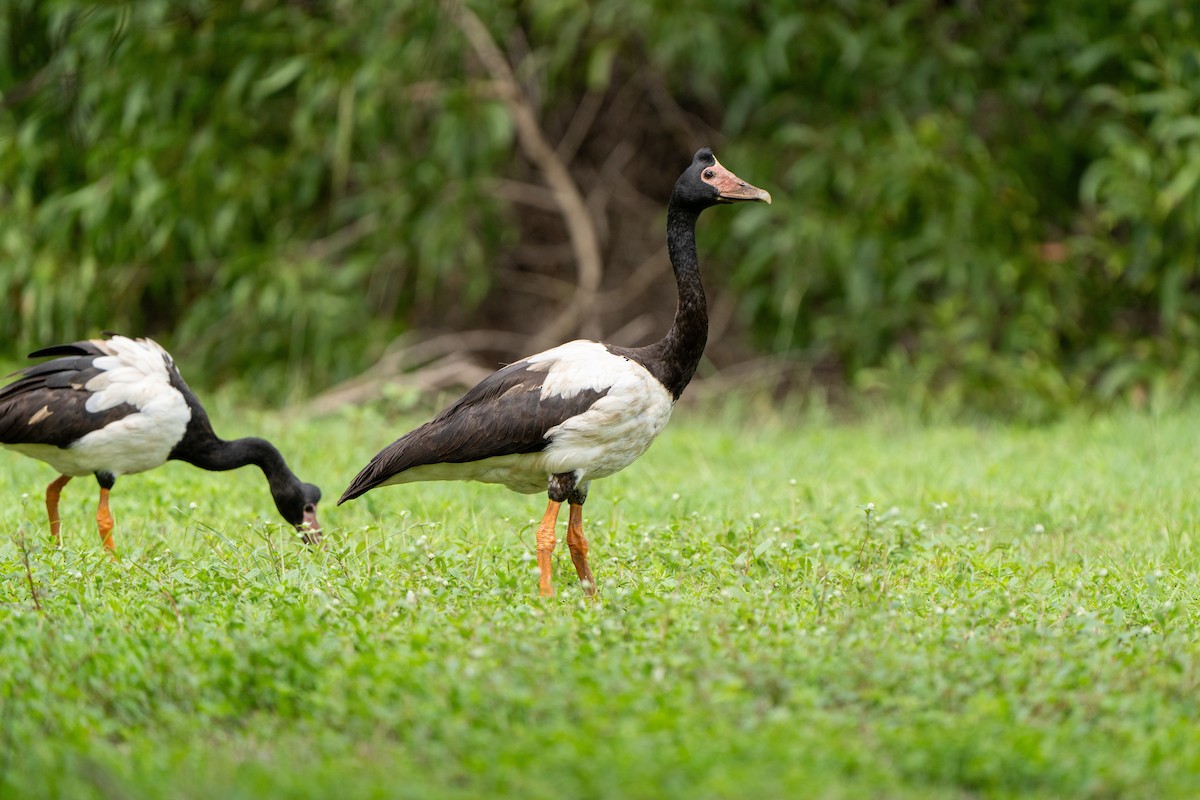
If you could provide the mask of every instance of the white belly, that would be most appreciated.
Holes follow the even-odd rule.
[[[188,413],[185,404],[181,415],[176,408],[173,414],[152,415],[142,412],[131,414],[99,430],[86,434],[67,448],[41,444],[11,444],[6,447],[49,464],[61,474],[72,476],[81,476],[103,471],[114,475],[131,474],[155,468],[165,463],[173,447],[184,435]]]
[[[544,453],[508,455],[461,463],[438,463],[414,467],[393,476],[380,485],[392,485],[415,482],[434,481],[471,480],[480,482],[501,484],[514,491],[529,494],[547,491],[549,475],[544,465]]]

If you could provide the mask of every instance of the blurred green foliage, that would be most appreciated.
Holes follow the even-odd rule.
[[[663,199],[694,145],[713,144],[726,165],[774,194],[776,205],[707,219],[702,234],[710,284],[737,293],[744,338],[761,350],[822,365],[854,386],[912,400],[1042,418],[1071,403],[1189,392],[1200,382],[1200,48],[1200,11],[1172,0],[960,3],[933,0],[673,3],[624,0],[532,0],[473,6],[507,56],[551,143],[576,138],[568,163],[583,188],[594,188],[607,156],[624,145],[638,154],[623,174],[646,195]],[[311,388],[365,368],[393,336],[426,319],[496,318],[496,264],[517,261],[520,242],[546,235],[496,186],[499,179],[539,180],[520,155],[509,114],[446,4],[407,2],[143,2],[122,4],[12,0],[0,14],[0,285],[8,303],[0,333],[23,348],[107,327],[156,334],[190,356],[210,380],[255,374],[264,389],[286,377]],[[619,285],[640,260],[606,244],[606,285]],[[582,132],[572,126],[589,97],[602,109]],[[530,324],[529,306],[511,302],[509,328]],[[603,213],[612,220],[644,211],[611,202]],[[573,281],[569,263],[556,276]]]
[[[260,371],[263,386],[279,385],[280,369],[309,386],[364,364],[350,354],[397,326],[413,306],[465,288],[476,299],[486,289],[485,257],[504,237],[495,205],[475,186],[510,149],[511,135],[495,103],[482,105],[460,84],[422,86],[461,69],[457,44],[447,38],[435,5],[419,3],[257,4],[146,2],[105,4],[16,0],[4,11],[0,84],[7,88],[0,125],[0,256],[6,265],[0,284],[14,311],[0,320],[3,336],[24,346],[111,329],[158,334],[206,365],[211,379]]]

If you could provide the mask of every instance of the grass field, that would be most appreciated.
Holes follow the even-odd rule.
[[[1081,417],[1043,428],[913,423],[882,413],[847,425],[821,416],[683,410],[646,457],[622,474],[593,485],[586,518],[601,599],[583,601],[564,544],[556,555],[557,597],[538,598],[532,532],[545,500],[472,483],[387,487],[340,509],[333,503],[357,469],[406,425],[368,412],[288,423],[280,415],[242,419],[228,403],[212,409],[219,433],[261,432],[279,442],[299,475],[322,486],[327,547],[310,551],[276,523],[263,479],[250,469],[215,476],[178,464],[119,481],[113,495],[119,560],[102,553],[94,527],[95,482],[78,479],[64,493],[64,549],[48,547],[40,495],[52,471],[13,453],[0,453],[5,510],[0,536],[0,798],[394,798],[1188,797],[1200,794],[1199,411]]]

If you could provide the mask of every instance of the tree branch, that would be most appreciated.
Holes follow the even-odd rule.
[[[358,404],[379,398],[387,385],[412,387],[424,393],[456,386],[472,386],[492,371],[474,364],[465,354],[490,350],[519,351],[529,343],[526,336],[501,331],[476,330],[466,332],[445,334],[410,345],[401,345],[399,340],[371,367],[361,374],[328,389],[310,400],[304,409],[311,414],[329,413],[345,405]]]
[[[543,344],[555,344],[580,329],[583,322],[590,328],[594,319],[594,301],[602,279],[603,265],[596,231],[581,193],[563,162],[548,141],[539,124],[532,104],[521,88],[506,58],[480,19],[463,4],[447,0],[444,5],[454,18],[485,69],[496,84],[513,120],[521,149],[541,172],[565,222],[576,261],[578,284],[574,297],[565,309],[535,336]]]

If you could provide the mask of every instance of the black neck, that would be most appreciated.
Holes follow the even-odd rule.
[[[226,471],[250,465],[258,466],[267,478],[272,494],[278,498],[281,492],[298,487],[300,482],[288,467],[283,457],[274,445],[264,439],[251,437],[225,441],[215,434],[206,415],[189,391],[186,395],[192,408],[192,416],[183,439],[175,447],[168,458],[182,461],[209,471]]]
[[[178,373],[174,370],[171,375],[172,384],[186,400],[191,412],[183,437],[175,446],[167,458],[185,462],[209,471],[227,471],[250,465],[259,467],[267,479],[277,509],[288,522],[297,526],[304,521],[302,509],[308,501],[305,487],[289,468],[277,448],[265,439],[250,437],[226,441],[216,435],[202,406]],[[315,503],[320,496],[315,487],[307,487],[317,494],[311,501]]]
[[[254,437],[231,440],[223,440],[211,433],[211,438],[186,440],[176,450],[173,457],[209,471],[226,471],[250,465],[259,466],[268,477],[277,473],[290,473],[279,451],[268,441]]]
[[[672,201],[668,208],[667,219],[667,236],[668,250],[677,285],[678,303],[672,327],[661,341],[630,353],[662,383],[674,399],[678,399],[694,375],[704,351],[708,333],[708,316],[706,300],[700,274],[695,236],[699,210],[682,206]]]

